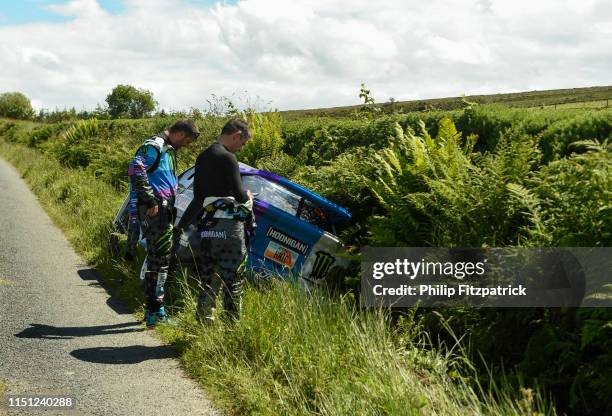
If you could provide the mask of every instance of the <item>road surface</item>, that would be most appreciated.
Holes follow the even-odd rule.
[[[186,377],[178,362],[176,353],[169,347],[165,346],[102,287],[95,274],[74,251],[61,233],[54,225],[14,168],[0,159],[0,273],[0,414],[49,415],[215,415],[221,413],[215,411],[196,382]],[[8,408],[8,395],[40,396],[44,395],[71,396],[76,403],[73,409],[47,410],[40,408]]]

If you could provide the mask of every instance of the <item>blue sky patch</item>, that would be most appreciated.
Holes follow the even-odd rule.
[[[15,25],[39,22],[64,22],[73,18],[70,16],[65,16],[50,10],[49,6],[56,5],[66,5],[70,0],[22,0],[20,1],[0,0],[0,25]],[[115,14],[119,14],[123,9],[121,0],[98,0],[98,4],[104,9],[110,13]]]
[[[21,0],[17,1],[9,0],[0,0],[0,26],[17,25],[38,22],[42,22],[61,23],[72,19],[73,17],[60,14],[48,9],[52,5],[63,5],[69,3],[69,0]],[[108,12],[112,14],[121,14],[124,9],[123,0],[97,0],[99,5]],[[226,4],[236,4],[238,0],[184,0],[186,3],[197,6],[208,7],[218,2]]]

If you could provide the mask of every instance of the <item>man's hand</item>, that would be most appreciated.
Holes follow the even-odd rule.
[[[253,200],[254,196],[252,192],[251,191],[247,189],[246,193],[247,193],[248,198],[251,200]]]
[[[152,207],[147,209],[147,214],[149,217],[153,217],[157,215],[159,210],[158,206],[156,205]]]

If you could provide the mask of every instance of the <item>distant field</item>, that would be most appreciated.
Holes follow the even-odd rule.
[[[518,107],[527,108],[532,107],[565,108],[599,108],[608,107],[612,98],[612,86],[536,91],[503,94],[479,95],[410,101],[401,101],[376,104],[385,113],[399,112],[412,112],[436,110],[452,110],[461,108],[465,106],[465,101],[483,104],[502,104],[511,107]],[[287,111],[281,111],[282,116],[286,118],[298,118],[306,116],[320,116],[341,117],[350,115],[354,111],[360,109],[362,105],[351,106]]]
[[[612,103],[612,97],[611,99],[590,101],[578,102],[574,102],[558,104],[548,105],[544,106],[547,108],[564,109],[587,108],[608,108]]]

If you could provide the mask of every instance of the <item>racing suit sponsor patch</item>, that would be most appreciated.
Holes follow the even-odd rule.
[[[226,231],[205,230],[201,232],[201,238],[216,238],[227,239]]]

